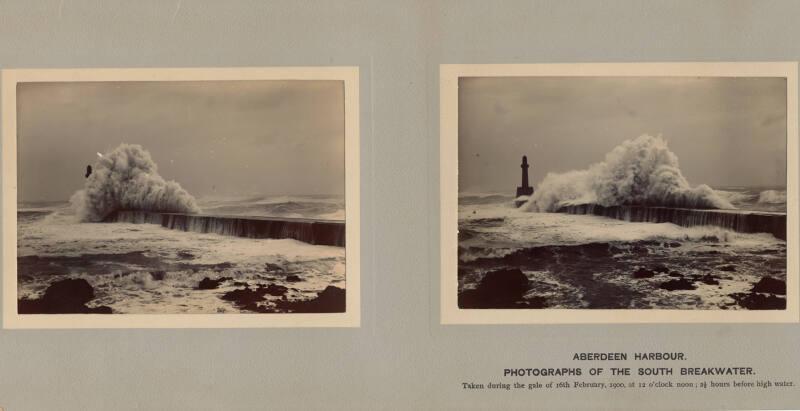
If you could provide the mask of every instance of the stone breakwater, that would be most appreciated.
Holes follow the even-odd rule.
[[[628,205],[618,206],[604,206],[592,204],[581,204],[561,207],[556,212],[571,214],[594,215],[632,222],[672,223],[683,227],[698,226],[716,226],[743,233],[769,233],[782,240],[786,240],[786,213],[777,213],[731,210],[696,209],[680,208],[637,206]]]
[[[140,224],[157,224],[169,229],[201,233],[211,233],[238,237],[266,239],[293,239],[315,245],[323,245],[345,247],[345,225],[344,221],[261,217],[221,216],[194,214],[152,212],[148,211],[129,211],[123,210],[113,212],[105,218],[103,222],[120,222]]]

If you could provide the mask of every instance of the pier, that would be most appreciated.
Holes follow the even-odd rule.
[[[103,222],[120,222],[140,224],[157,224],[169,229],[201,233],[211,233],[239,237],[262,239],[293,239],[311,244],[345,247],[345,221],[292,218],[233,216],[212,215],[123,210],[114,212],[105,218]]]
[[[786,240],[786,214],[743,210],[693,209],[625,205],[608,207],[592,204],[583,204],[565,206],[558,209],[557,212],[571,214],[596,215],[632,222],[673,223],[684,227],[699,226],[716,226],[743,233],[769,233],[782,240]]]

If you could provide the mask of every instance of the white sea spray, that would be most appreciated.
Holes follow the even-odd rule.
[[[86,179],[84,188],[73,194],[70,201],[79,219],[86,222],[96,222],[101,221],[112,212],[123,209],[130,210],[195,213],[200,211],[195,199],[175,181],[167,181],[158,174],[158,169],[149,152],[139,145],[122,144],[115,149],[99,158],[94,165],[92,174]]]
[[[536,212],[553,212],[566,205],[583,204],[598,204],[603,206],[638,205],[714,209],[731,209],[735,208],[729,201],[705,184],[692,187],[681,172],[677,156],[668,147],[664,138],[643,135],[637,138],[625,141],[606,155],[604,161],[590,165],[587,169],[570,171],[563,173],[549,173],[538,186],[534,194],[524,206],[524,210]]]

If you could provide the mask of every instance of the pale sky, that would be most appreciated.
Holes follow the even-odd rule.
[[[98,152],[105,153],[123,143],[140,144],[151,153],[163,178],[175,180],[196,197],[221,196],[321,194],[344,195],[344,90],[342,81],[275,80],[248,80],[243,81],[167,82],[114,82],[20,83],[17,90],[18,132],[19,201],[50,201],[65,200],[83,186],[86,166],[94,162]]]
[[[520,178],[520,161],[523,154],[529,157],[531,183],[535,186],[547,173],[581,169],[602,160],[606,154],[623,141],[644,134],[661,135],[678,158],[684,175],[692,185],[704,183],[713,186],[784,186],[786,178],[786,81],[782,78],[574,77],[472,77],[459,80],[459,191],[464,192],[507,192],[513,195]]]

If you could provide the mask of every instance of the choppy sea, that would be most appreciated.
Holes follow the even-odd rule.
[[[298,301],[312,299],[329,285],[345,289],[345,249],[341,247],[314,245],[290,239],[252,239],[172,230],[153,224],[104,223],[81,223],[67,202],[49,203],[23,203],[18,205],[18,294],[21,299],[39,299],[50,284],[66,278],[84,278],[94,289],[94,298],[85,305],[91,307],[108,306],[116,313],[134,313],[139,314],[252,312],[220,297],[226,293],[238,289],[272,285],[287,288],[283,295],[266,294],[259,306],[275,309],[277,300]],[[342,197],[319,196],[254,196],[247,198],[210,198],[198,200],[202,214],[344,220],[344,201]],[[198,285],[203,278],[224,279],[216,289],[199,289]]]
[[[786,242],[769,234],[745,234],[711,226],[682,227],[671,223],[642,223],[621,221],[598,216],[525,211],[515,207],[513,197],[495,193],[462,193],[459,197],[459,257],[458,279],[459,294],[477,288],[486,274],[498,270],[519,269],[530,281],[523,300],[536,301],[532,308],[743,309],[751,307],[754,298],[783,299],[782,295],[753,296],[753,286],[766,277],[781,281],[786,281]],[[714,190],[740,210],[786,212],[786,192],[782,189],[758,187],[727,187]]]

